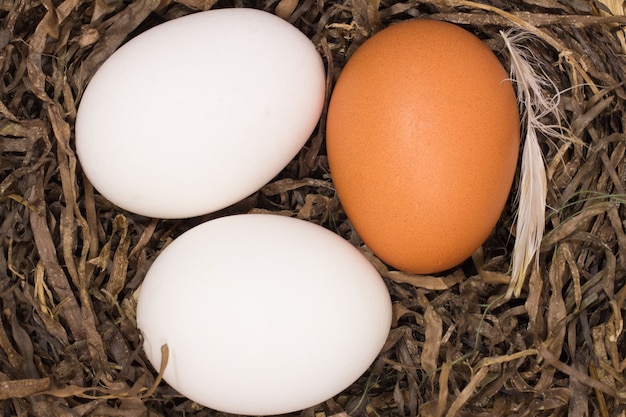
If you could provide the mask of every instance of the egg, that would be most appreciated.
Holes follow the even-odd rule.
[[[174,19],[147,30],[125,44],[108,58],[91,79],[81,99],[76,120],[76,147],[78,158],[87,177],[96,189],[112,203],[131,212],[156,218],[185,218],[209,213],[233,204],[258,190],[281,171],[305,144],[318,123],[325,97],[325,71],[322,59],[312,42],[296,28],[278,17],[260,10],[235,8],[205,11]]]
[[[414,273],[426,274],[444,271],[460,264],[484,243],[496,225],[508,198],[516,170],[519,146],[520,120],[516,95],[506,70],[489,47],[473,34],[451,23],[417,18],[389,26],[365,41],[348,60],[335,85],[329,105],[326,136],[330,172],[345,213],[364,242],[380,259],[395,268]]]
[[[358,379],[376,358],[386,340],[391,324],[391,301],[384,282],[372,264],[352,245],[330,230],[303,220],[269,214],[243,214],[214,219],[194,227],[177,238],[158,255],[142,283],[137,304],[137,324],[143,335],[145,353],[155,368],[160,369],[162,345],[167,345],[170,351],[163,379],[183,395],[206,407],[235,414],[266,415],[287,413],[313,406],[334,396]]]

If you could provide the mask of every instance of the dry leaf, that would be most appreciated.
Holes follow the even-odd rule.
[[[275,9],[275,14],[283,19],[287,20],[295,10],[298,5],[298,0],[280,0]]]

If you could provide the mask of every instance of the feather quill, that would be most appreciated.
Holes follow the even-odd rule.
[[[533,35],[526,31],[516,30],[500,31],[510,56],[511,62],[510,75],[517,88],[517,95],[522,117],[522,130],[524,135],[521,166],[520,182],[516,199],[518,206],[516,228],[516,237],[512,257],[511,281],[506,295],[507,299],[512,296],[519,297],[528,272],[533,263],[536,269],[539,265],[538,252],[544,232],[547,189],[546,168],[539,142],[539,135],[550,137],[561,136],[558,103],[559,94],[549,97],[544,92],[551,89],[558,91],[555,85],[537,63],[538,61],[530,49],[522,45]],[[555,125],[545,125],[541,120],[548,116],[553,116],[559,123]]]

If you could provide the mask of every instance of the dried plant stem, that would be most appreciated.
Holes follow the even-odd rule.
[[[583,79],[586,85],[590,87],[593,93],[596,94],[600,91],[589,75],[575,57],[573,51],[569,48],[561,41],[536,27],[519,17],[503,10],[498,7],[467,0],[451,0],[449,4],[456,6],[464,6],[489,11],[497,14],[509,20],[519,27],[533,34],[547,43],[557,51],[559,51],[559,57],[567,62]]]
[[[609,11],[601,9],[603,8],[598,8],[601,15],[606,16],[626,16],[626,5],[624,1],[618,0],[599,0]],[[626,53],[626,30],[616,25],[612,25],[615,29],[615,33],[619,41],[622,48],[622,53]]]

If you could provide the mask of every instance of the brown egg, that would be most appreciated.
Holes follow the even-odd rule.
[[[379,32],[360,46],[346,64],[332,93],[327,119],[327,149],[331,173],[340,200],[348,217],[364,242],[379,258],[395,268],[416,273],[436,273],[460,264],[484,243],[498,221],[508,197],[516,169],[519,147],[520,124],[517,99],[507,72],[492,51],[478,37],[455,25],[438,21],[418,19],[395,24]]]

